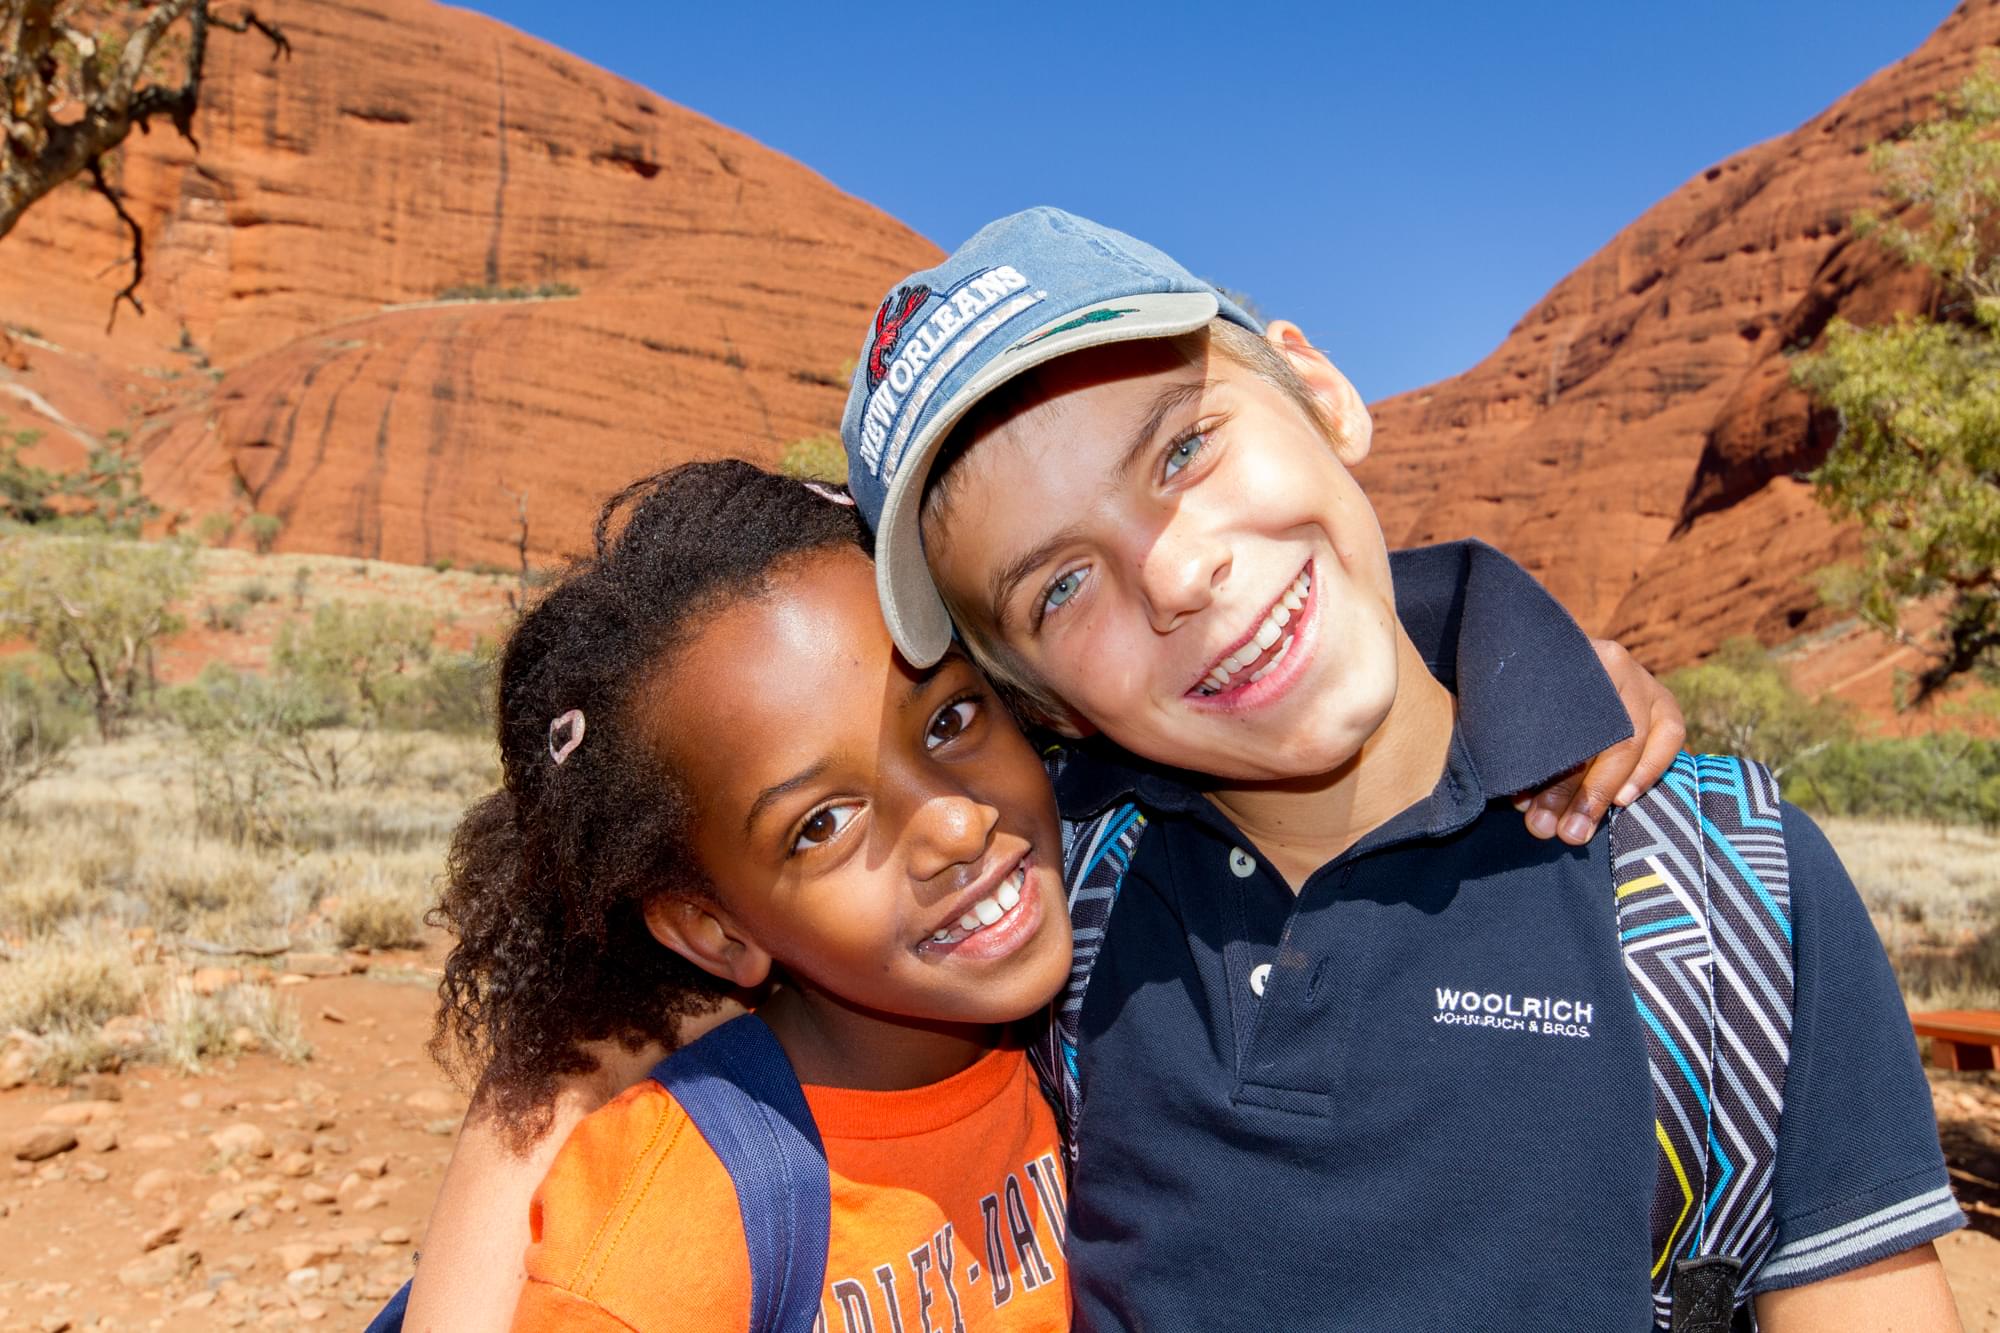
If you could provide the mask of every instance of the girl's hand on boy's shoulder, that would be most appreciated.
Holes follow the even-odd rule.
[[[1537,838],[1557,837],[1573,846],[1587,843],[1610,808],[1628,806],[1668,770],[1687,737],[1683,714],[1674,696],[1618,643],[1594,638],[1592,644],[1629,713],[1634,737],[1609,748],[1540,791],[1521,795],[1514,804],[1524,813],[1529,831]]]

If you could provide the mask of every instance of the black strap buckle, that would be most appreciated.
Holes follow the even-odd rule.
[[[1730,1333],[1742,1265],[1737,1258],[1711,1255],[1678,1261],[1675,1265],[1672,1283],[1672,1306],[1670,1327],[1673,1333]]]

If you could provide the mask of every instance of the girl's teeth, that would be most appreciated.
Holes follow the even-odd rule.
[[[963,929],[969,931],[977,930],[981,926],[982,922],[975,909],[973,912],[969,912],[961,917],[958,924]]]
[[[932,938],[933,942],[948,942],[951,935],[949,928],[935,933]]]
[[[981,924],[990,925],[998,921],[1004,913],[1002,908],[993,898],[986,898],[976,903],[973,910]]]
[[[1025,866],[1017,868],[993,894],[976,902],[957,922],[958,932],[948,929],[936,932],[931,938],[932,942],[951,943],[995,923],[1021,903],[1025,884]]]
[[[997,895],[997,900],[1002,911],[1011,911],[1021,900],[1020,888],[1011,879],[1003,885]]]

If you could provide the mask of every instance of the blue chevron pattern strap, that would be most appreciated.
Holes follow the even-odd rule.
[[[1749,1300],[1755,1276],[1775,1238],[1772,1191],[1792,1025],[1794,969],[1788,872],[1777,785],[1763,765],[1730,757],[1680,755],[1660,784],[1612,819],[1611,838],[1618,926],[1631,986],[1648,1044],[1658,1155],[1651,1219],[1655,1325],[1672,1328],[1675,1267],[1690,1260],[1725,1257],[1741,1263],[1737,1303]]]
[[[1064,881],[1068,889],[1074,952],[1069,980],[1055,1000],[1047,1028],[1029,1048],[1029,1056],[1056,1111],[1067,1153],[1074,1156],[1074,1128],[1082,1105],[1077,1060],[1078,1025],[1083,998],[1122,881],[1147,821],[1136,805],[1124,804],[1089,820],[1063,822]]]

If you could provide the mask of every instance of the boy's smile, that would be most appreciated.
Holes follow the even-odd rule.
[[[1352,391],[1319,353],[1276,326],[1277,347],[1318,403],[1346,427],[1334,441],[1294,395],[1210,344],[1207,335],[1116,344],[1075,353],[1032,373],[1023,404],[981,429],[925,517],[930,564],[955,614],[973,635],[996,645],[1087,725],[1154,761],[1233,780],[1292,779],[1329,772],[1353,757],[1382,721],[1397,693],[1397,634],[1386,548],[1370,508],[1346,468],[1366,453],[1366,419],[1346,421]]]

